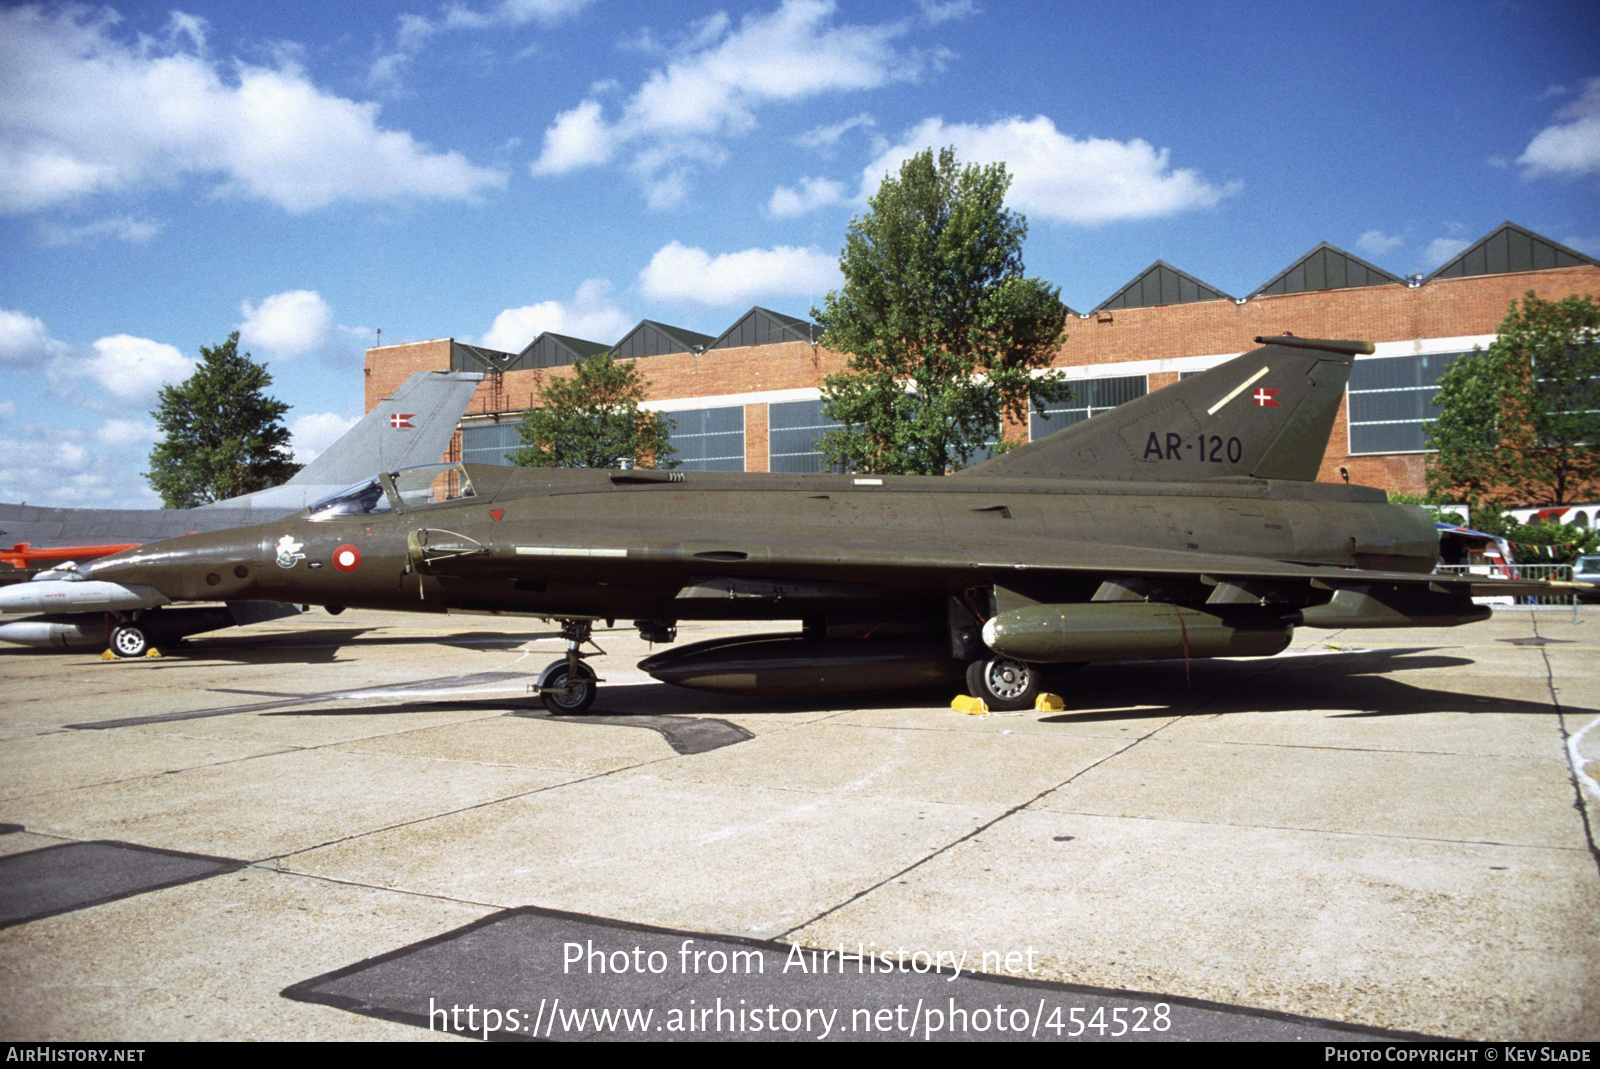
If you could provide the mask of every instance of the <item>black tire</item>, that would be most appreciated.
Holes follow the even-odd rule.
[[[586,711],[594,702],[598,690],[596,674],[590,666],[580,661],[577,667],[577,679],[571,693],[566,695],[549,692],[541,693],[541,701],[550,712],[556,715],[577,715]],[[550,666],[543,681],[545,687],[558,688],[567,686],[569,669],[565,660]]]
[[[112,629],[109,640],[111,649],[114,655],[120,658],[136,658],[144,656],[151,647],[149,633],[137,624],[121,624]]]
[[[999,711],[1011,711],[1033,708],[1042,685],[1043,674],[1037,666],[1006,658],[993,657],[970,662],[967,667],[966,678],[969,693],[985,702],[989,709]]]

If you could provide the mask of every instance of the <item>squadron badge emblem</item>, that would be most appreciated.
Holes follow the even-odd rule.
[[[287,534],[278,540],[276,562],[279,567],[286,568],[292,568],[296,563],[304,558],[305,554],[301,552],[303,544]]]

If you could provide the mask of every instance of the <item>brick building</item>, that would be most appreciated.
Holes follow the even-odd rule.
[[[1375,355],[1358,358],[1318,477],[1414,493],[1423,490],[1423,429],[1440,374],[1452,361],[1490,342],[1511,301],[1531,290],[1549,301],[1583,293],[1600,297],[1600,263],[1508,221],[1429,275],[1403,279],[1336,247],[1321,243],[1243,299],[1234,297],[1159,260],[1089,313],[1072,313],[1055,363],[1074,384],[1072,401],[1005,432],[1007,438],[1037,438],[1252,349],[1257,336],[1289,332],[1302,337],[1352,338],[1375,342]],[[486,371],[451,453],[468,461],[500,463],[517,442],[515,424],[549,378],[569,374],[573,361],[607,349],[639,362],[650,385],[647,407],[668,413],[676,423],[672,438],[684,469],[807,472],[825,466],[811,439],[829,424],[819,409],[823,377],[844,367],[845,358],[814,343],[814,325],[757,306],[716,338],[645,319],[614,345],[544,333],[517,354],[489,350],[444,338],[367,350],[365,402],[369,411],[416,370]]]

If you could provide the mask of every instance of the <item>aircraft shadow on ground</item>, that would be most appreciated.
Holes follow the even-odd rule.
[[[1323,655],[1235,661],[1195,660],[1186,667],[1182,661],[1150,661],[1095,664],[1049,677],[1045,688],[1063,697],[1068,711],[1040,718],[1040,722],[1065,724],[1158,719],[1176,716],[1271,712],[1295,713],[1313,709],[1343,717],[1401,716],[1439,713],[1552,714],[1551,704],[1427,688],[1395,679],[1388,673],[1459,668],[1473,664],[1472,659],[1420,647],[1327,653]],[[573,723],[642,716],[788,715],[821,712],[948,708],[951,689],[771,698],[693,691],[656,682],[602,687],[594,707],[582,714],[549,718]],[[377,700],[334,708],[315,708],[320,700],[309,697],[304,706],[264,710],[257,715],[277,717],[387,715],[452,712],[547,716],[541,701],[530,693],[451,699],[409,699],[399,691],[392,701]],[[1568,707],[1571,713],[1600,715],[1600,711]]]
[[[1391,677],[1390,672],[1460,668],[1476,663],[1466,656],[1437,654],[1425,647],[1336,652],[1315,656],[1249,661],[1196,661],[1191,664],[1192,684],[1185,684],[1183,661],[1169,661],[1096,665],[1052,681],[1068,708],[1064,713],[1042,718],[1042,722],[1073,723],[1137,719],[1157,719],[1184,714],[1223,715],[1239,713],[1323,711],[1342,718],[1384,717],[1442,713],[1553,714],[1552,703],[1497,697],[1423,687]],[[1138,668],[1138,687],[1129,687],[1129,670]],[[1577,714],[1600,712],[1568,706],[1564,710]],[[1093,709],[1095,705],[1117,705],[1121,708]],[[1140,708],[1126,708],[1130,702],[1140,702]]]

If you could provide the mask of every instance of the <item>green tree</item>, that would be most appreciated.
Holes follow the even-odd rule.
[[[1025,420],[1031,405],[1067,399],[1070,390],[1057,375],[1035,376],[1033,370],[1048,367],[1061,341],[1066,310],[1055,287],[1025,275],[1020,248],[1027,231],[1025,218],[1002,204],[1011,180],[1003,164],[958,166],[954,149],[918,153],[879,186],[864,217],[852,219],[841,258],[844,289],[826,295],[823,310],[811,310],[824,329],[821,344],[849,356],[846,370],[826,377],[822,391],[825,412],[844,426],[818,439],[823,452],[850,457],[857,470],[898,474],[940,474],[968,463],[976,450],[998,433],[1002,417]]]
[[[222,345],[200,348],[202,361],[193,374],[181,384],[162,387],[157,409],[150,412],[163,436],[152,450],[146,478],[168,508],[189,508],[266,489],[286,481],[303,466],[293,461],[289,451],[290,434],[281,419],[290,406],[263,393],[273,381],[265,366],[238,352],[239,332],[233,332]]]
[[[540,388],[539,406],[526,410],[518,427],[520,445],[510,458],[518,467],[617,468],[627,459],[641,466],[676,467],[678,462],[668,458],[676,451],[668,439],[674,423],[664,415],[640,410],[648,384],[635,362],[618,363],[611,352],[603,352],[575,363],[573,377],[557,379]]]
[[[1438,451],[1428,459],[1427,481],[1430,491],[1458,495],[1476,509],[1483,504],[1567,504],[1600,493],[1600,308],[1589,295],[1545,302],[1530,290],[1520,304],[1513,301],[1495,340],[1482,354],[1456,361],[1441,378],[1435,402],[1440,416],[1428,429],[1428,447]]]

